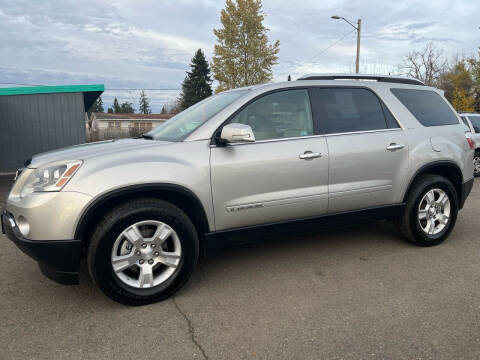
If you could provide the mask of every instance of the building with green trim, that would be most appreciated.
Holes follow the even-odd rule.
[[[24,162],[34,154],[68,146],[84,143],[86,139],[86,131],[85,127],[86,113],[91,106],[104,90],[104,85],[70,85],[66,86],[44,86],[0,88],[0,174],[15,172]]]

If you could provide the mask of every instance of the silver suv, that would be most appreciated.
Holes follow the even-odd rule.
[[[77,283],[80,259],[85,254],[91,277],[104,293],[116,301],[132,305],[147,304],[167,298],[183,286],[194,270],[200,256],[227,244],[275,235],[294,236],[301,231],[313,231],[347,223],[384,219],[393,220],[405,238],[420,246],[437,245],[446,239],[454,227],[457,216],[472,188],[474,143],[468,130],[438,89],[428,87],[415,79],[381,76],[337,75],[310,75],[293,82],[262,85],[228,91],[212,96],[180,113],[164,124],[139,138],[81,145],[37,155],[26,162],[10,192],[2,218],[3,230],[18,247],[38,261],[41,270],[46,276],[63,283]]]

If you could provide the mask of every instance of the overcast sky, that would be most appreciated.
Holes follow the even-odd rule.
[[[85,0],[79,1],[41,0],[0,0],[0,86],[6,86],[10,83],[55,85],[60,84],[89,84],[104,83],[107,90],[103,97],[108,106],[115,95],[122,101],[130,101],[138,105],[138,91],[112,90],[129,88],[162,89],[178,89],[188,69],[188,64],[196,49],[201,48],[211,61],[215,39],[212,29],[220,26],[219,16],[224,0]],[[265,23],[270,29],[269,37],[271,41],[280,40],[279,64],[274,67],[274,81],[284,81],[290,73],[294,79],[305,73],[318,72],[350,72],[354,67],[356,36],[349,25],[340,20],[332,20],[329,16],[338,14],[354,22],[359,17],[362,21],[361,72],[399,73],[403,56],[412,50],[423,48],[428,41],[435,41],[448,57],[456,54],[473,55],[480,45],[480,0],[402,0],[364,1],[304,0],[300,1],[264,0]],[[146,91],[152,100],[153,110],[159,111],[163,103],[179,95],[175,91]]]

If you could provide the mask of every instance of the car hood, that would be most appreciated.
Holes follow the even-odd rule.
[[[42,153],[35,155],[25,163],[28,168],[36,168],[40,166],[51,162],[69,160],[84,160],[90,158],[108,155],[114,153],[130,151],[135,149],[153,147],[161,145],[172,144],[169,142],[152,140],[139,138],[137,139],[130,139],[110,140],[98,142],[82,144],[55,150]]]

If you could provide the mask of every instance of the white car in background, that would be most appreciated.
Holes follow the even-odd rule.
[[[474,161],[474,176],[479,178],[480,174],[480,113],[461,113],[460,116],[463,121],[467,126],[470,130],[472,134],[472,138],[475,142],[476,146],[474,158],[473,163]]]

